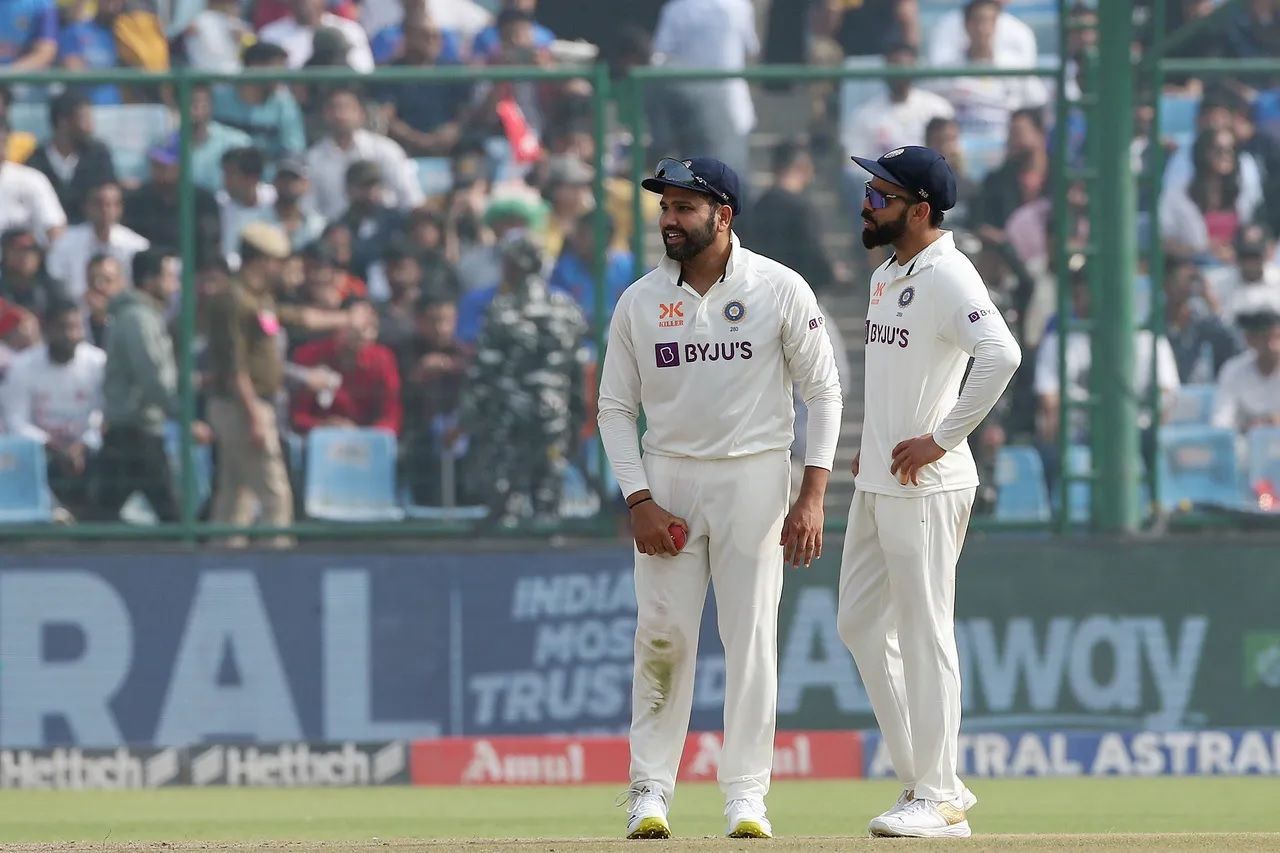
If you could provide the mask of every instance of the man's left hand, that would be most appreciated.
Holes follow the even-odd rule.
[[[784,521],[781,538],[781,544],[784,548],[784,564],[789,564],[796,568],[802,565],[806,567],[821,556],[824,521],[824,512],[821,498],[815,499],[802,497],[793,506]]]
[[[938,445],[930,433],[899,442],[892,451],[891,473],[896,475],[900,483],[905,484],[919,485],[918,475],[921,468],[942,458],[946,451]]]

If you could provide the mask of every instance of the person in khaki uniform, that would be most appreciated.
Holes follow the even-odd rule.
[[[293,522],[292,495],[279,439],[275,401],[284,384],[284,360],[281,343],[282,330],[273,295],[274,286],[282,273],[284,260],[291,253],[288,238],[278,226],[254,222],[243,229],[240,242],[241,269],[224,292],[216,296],[209,306],[209,341],[213,379],[208,406],[208,420],[218,443],[218,473],[212,512],[213,522],[246,526],[253,522],[254,503],[249,496],[257,497],[262,525],[274,527],[287,526]],[[271,544],[284,548],[292,542],[288,537],[275,537]],[[244,546],[243,536],[229,541],[231,546]]]

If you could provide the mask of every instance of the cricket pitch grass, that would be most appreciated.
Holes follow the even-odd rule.
[[[971,780],[981,802],[969,815],[975,834],[969,841],[922,841],[866,838],[866,822],[896,798],[897,785],[887,782],[779,782],[768,800],[777,838],[771,841],[725,840],[720,795],[714,784],[689,784],[680,787],[671,815],[672,841],[621,841],[626,815],[612,804],[624,785],[526,788],[175,789],[127,792],[60,792],[0,791],[0,851],[29,851],[344,850],[589,853],[630,849],[654,850],[733,851],[764,848],[775,853],[953,846],[974,850],[1243,851],[1280,851],[1280,777],[1204,778]]]

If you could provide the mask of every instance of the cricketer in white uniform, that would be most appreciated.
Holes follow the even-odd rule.
[[[865,336],[865,409],[861,449],[854,462],[856,488],[845,539],[840,582],[838,629],[854,657],[903,791],[894,807],[870,822],[873,835],[965,837],[971,834],[965,811],[977,802],[957,776],[957,746],[961,713],[960,672],[953,625],[956,570],[979,477],[966,439],[996,403],[1020,364],[1021,351],[970,260],[955,247],[951,233],[940,229],[944,212],[956,203],[955,177],[945,159],[932,149],[910,146],[892,150],[877,160],[852,158],[872,175],[862,208],[864,246],[892,246],[895,254],[873,273]],[[961,390],[969,358],[974,362]]]
[[[604,446],[630,510],[636,546],[635,583],[638,608],[633,689],[628,837],[669,838],[667,813],[689,724],[699,628],[709,580],[715,587],[719,631],[726,657],[723,751],[717,775],[726,801],[727,833],[733,837],[770,837],[764,799],[770,784],[777,696],[777,617],[785,562],[807,565],[821,553],[822,502],[838,438],[842,401],[837,370],[824,320],[812,290],[799,274],[740,245],[731,228],[739,209],[737,176],[717,159],[663,160],[643,188],[663,195],[660,225],[668,258],[622,293],[613,317],[600,386],[599,424]],[[805,477],[797,500],[788,512],[795,382],[809,407]],[[687,544],[678,550],[668,529],[673,523],[687,531]],[[641,458],[636,423],[642,407],[647,421]]]

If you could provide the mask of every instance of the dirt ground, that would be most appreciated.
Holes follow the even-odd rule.
[[[776,853],[819,853],[889,847],[896,851],[957,845],[971,851],[1053,851],[1074,850],[1097,851],[1215,851],[1280,851],[1280,833],[1230,833],[1186,834],[1000,835],[977,836],[966,841],[883,839],[860,837],[793,837],[762,841],[746,841],[717,838],[679,838],[668,841],[582,840],[372,840],[365,842],[297,842],[281,841],[249,842],[141,842],[113,843],[108,840],[94,842],[6,844],[0,846],[2,853],[46,853],[62,851],[115,853],[119,851],[146,851],[150,853],[181,853],[185,851],[313,851],[407,851],[475,853],[613,853],[627,849],[685,851],[770,851]]]

